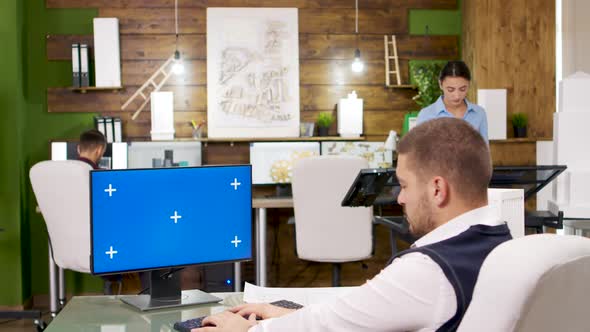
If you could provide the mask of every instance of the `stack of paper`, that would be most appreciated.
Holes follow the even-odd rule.
[[[261,287],[245,282],[243,301],[247,303],[267,303],[282,300],[288,300],[305,306],[319,303],[328,302],[347,293],[351,290],[358,287],[330,287],[308,288],[277,288]]]

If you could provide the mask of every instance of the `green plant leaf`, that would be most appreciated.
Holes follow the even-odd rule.
[[[512,115],[512,124],[513,126],[518,128],[522,128],[527,126],[528,120],[527,116],[525,113],[521,113],[517,112]]]
[[[433,103],[440,97],[441,93],[438,82],[438,76],[445,63],[444,61],[412,61],[410,65],[411,83],[418,85],[418,94],[413,98],[420,108],[424,108]]]
[[[335,120],[334,117],[331,112],[320,112],[316,121],[317,125],[320,127],[329,127],[334,121]]]

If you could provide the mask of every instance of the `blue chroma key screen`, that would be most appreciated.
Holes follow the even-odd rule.
[[[252,220],[251,165],[233,166],[216,166],[177,168],[91,171],[91,210],[92,274],[104,274],[218,262],[247,260],[252,258]]]

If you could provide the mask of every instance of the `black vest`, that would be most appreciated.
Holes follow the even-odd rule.
[[[475,284],[481,267],[485,259],[492,250],[500,244],[511,239],[510,232],[506,224],[496,226],[475,225],[454,237],[435,243],[411,249],[401,252],[392,259],[411,253],[418,252],[428,256],[440,266],[446,277],[453,287],[456,295],[457,309],[454,316],[436,331],[456,331],[471,300]]]

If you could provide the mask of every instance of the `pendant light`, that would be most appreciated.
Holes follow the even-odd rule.
[[[177,75],[181,75],[184,74],[184,65],[180,55],[180,52],[178,50],[178,39],[179,35],[178,28],[178,0],[175,0],[175,38],[176,38],[175,42],[174,63],[172,68],[173,72]]]
[[[355,29],[356,45],[357,47],[354,54],[354,59],[351,65],[351,68],[353,72],[358,73],[362,72],[364,68],[364,64],[361,59],[360,56],[360,50],[358,47],[358,0],[355,0]]]

